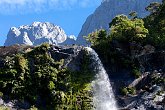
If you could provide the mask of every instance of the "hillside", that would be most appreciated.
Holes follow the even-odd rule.
[[[86,45],[86,42],[83,36],[87,36],[90,33],[98,29],[104,29],[108,31],[109,31],[109,25],[108,25],[112,20],[115,16],[122,14],[124,14],[128,16],[130,12],[134,11],[137,12],[139,18],[140,17],[144,17],[148,15],[150,13],[146,11],[145,8],[146,7],[151,3],[154,2],[161,2],[161,0],[103,0],[100,6],[96,9],[94,13],[93,13],[89,16],[88,17],[83,25],[81,30],[78,36],[77,40],[77,44],[84,45]]]

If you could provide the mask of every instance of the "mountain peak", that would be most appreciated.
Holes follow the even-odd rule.
[[[17,28],[18,27],[14,27],[10,28],[10,29],[7,36],[7,40],[6,40],[4,45],[7,46],[15,44],[19,44],[34,45],[38,45],[44,42],[47,42],[51,44],[56,44],[64,42],[67,38],[67,36],[64,31],[61,27],[48,22],[34,22],[30,25],[23,25]]]

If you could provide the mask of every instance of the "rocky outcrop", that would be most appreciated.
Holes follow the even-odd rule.
[[[139,82],[139,85],[136,85],[138,89],[136,90],[138,90],[136,94],[137,95],[130,95],[124,98],[122,98],[123,102],[126,106],[124,107],[125,109],[134,110],[164,110],[165,108],[164,102],[163,101],[165,97],[165,93],[164,84],[163,80],[160,80],[164,78],[165,80],[164,74],[163,72],[153,71],[155,72],[150,72],[146,73],[149,74]]]
[[[62,28],[58,26],[48,22],[43,23],[39,22],[35,22],[31,24],[33,25],[24,25],[17,28],[16,27],[12,27],[9,31],[7,37],[7,38],[4,45],[7,46],[9,46],[15,44],[19,44],[34,45],[38,45],[45,42],[56,45],[63,42],[67,39],[67,36]]]
[[[84,48],[80,46],[76,46],[77,45],[73,46],[52,46],[52,49],[50,51],[51,57],[56,60],[64,59],[64,66],[70,69],[71,70],[76,71],[80,71],[81,66],[80,68],[80,66],[82,62],[83,58],[82,54],[83,55],[84,54],[83,49]]]
[[[149,52],[147,51],[146,53],[140,56],[138,56],[138,61],[145,69],[144,71],[151,71],[149,72],[144,72],[141,77],[137,79],[133,79],[130,73],[125,72],[121,73],[118,73],[113,76],[114,75],[110,75],[111,85],[112,83],[113,87],[118,104],[119,109],[124,110],[164,110],[165,108],[164,104],[165,94],[165,81],[165,75],[164,70],[161,70],[162,67],[163,69],[164,63],[165,55],[163,51],[161,52],[155,52],[151,51]],[[52,57],[55,58],[62,58],[66,59],[67,58],[67,60],[65,60],[65,65],[71,69],[72,70],[76,71],[80,71],[81,63],[82,63],[84,59],[83,54],[84,54],[83,49],[83,47],[75,46],[55,46],[52,52]],[[124,84],[124,86],[128,85],[130,88],[134,87],[137,89],[135,95],[129,95],[121,98],[121,94],[116,91],[115,88],[120,89]],[[155,69],[161,69],[159,70],[161,71],[152,71]],[[108,74],[112,74],[114,73],[110,73]]]
[[[78,44],[85,45],[86,43],[86,42],[83,37],[96,30],[97,29],[101,29],[101,28],[105,29],[109,31],[109,25],[108,25],[116,15],[123,14],[128,15],[130,12],[135,11],[138,13],[138,17],[143,17],[147,15],[149,13],[144,9],[152,2],[159,2],[162,0],[103,0],[100,6],[96,9],[94,13],[89,16],[86,21],[83,25],[81,30],[78,36],[77,41]]]
[[[165,63],[165,56],[164,51],[156,52],[150,51],[149,53],[148,51],[144,54],[140,55],[135,58],[137,60],[136,64],[137,63],[140,65],[141,75],[139,78],[134,78],[130,71],[129,70],[123,71],[122,72],[113,74],[113,73],[108,73],[111,74],[110,77],[111,80],[114,84],[114,88],[116,96],[117,101],[120,109],[123,110],[164,110],[165,108],[164,104],[165,94],[165,71],[164,67]],[[121,94],[121,88],[126,88],[124,87],[132,88],[132,90],[136,90],[136,93],[132,94],[129,94],[123,97]]]
[[[161,52],[155,52],[141,55],[136,58],[138,60],[140,67],[141,65],[141,70],[144,71],[150,71],[162,69],[164,72],[165,68],[165,65],[164,67],[165,63],[165,52],[163,51],[159,51]]]

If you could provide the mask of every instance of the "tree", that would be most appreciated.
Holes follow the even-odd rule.
[[[165,43],[164,45],[165,39],[165,2],[164,0],[161,2],[163,3],[159,5],[159,6],[155,4],[151,3],[153,4],[149,5],[150,8],[152,5],[152,12],[149,10],[147,10],[151,12],[151,14],[144,19],[145,23],[146,28],[147,27],[149,31],[149,35],[147,37],[146,42],[154,46],[158,49],[165,49]],[[156,6],[156,11],[155,9]],[[153,10],[154,8],[154,12]]]
[[[133,19],[137,18],[137,12],[133,11],[129,13],[129,16],[133,18]]]
[[[157,12],[159,12],[157,11],[161,8],[158,8],[162,5],[160,3],[156,2],[152,2],[147,8],[146,6],[146,10],[150,12],[151,14],[155,14]]]
[[[142,19],[130,19],[126,16],[124,15],[119,15],[115,17],[109,25],[111,29],[110,37],[111,35],[112,39],[115,39],[121,42],[129,43],[133,41],[139,42],[143,39],[145,38],[148,33],[148,30],[144,27],[144,23]]]
[[[87,36],[83,37],[88,41],[86,42],[90,42],[92,46],[99,44],[101,42],[106,40],[107,38],[107,34],[106,30],[102,29],[98,30],[96,30],[96,31],[91,33]]]

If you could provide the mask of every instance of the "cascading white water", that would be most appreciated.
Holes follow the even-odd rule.
[[[92,48],[86,47],[86,49],[89,53],[94,61],[92,65],[94,65],[93,68],[96,73],[96,77],[94,81],[92,81],[93,97],[93,101],[95,108],[95,110],[117,110],[116,104],[114,96],[110,82],[108,75],[105,70],[102,63],[97,54]]]

